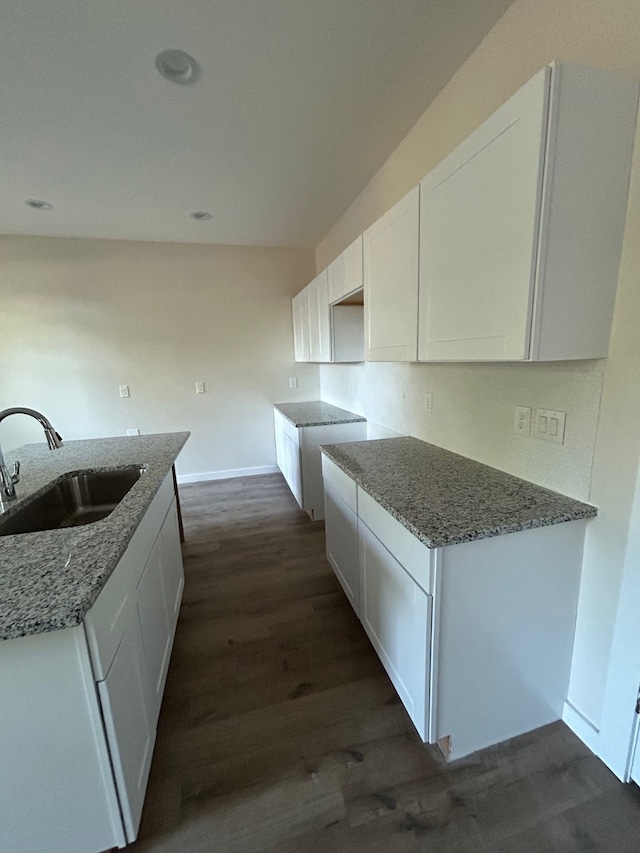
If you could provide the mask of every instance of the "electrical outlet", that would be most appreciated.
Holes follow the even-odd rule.
[[[131,436],[140,435],[140,429],[136,428],[131,428],[133,429],[127,429],[126,432],[127,436]]]
[[[126,398],[130,397],[130,390],[128,385],[124,384],[119,386],[119,393],[121,398]]]
[[[197,381],[195,382],[196,394],[204,394],[205,392],[205,385],[204,381]]]
[[[536,409],[535,432],[535,438],[560,444],[564,444],[564,438],[566,417],[566,413],[560,411],[541,409]]]
[[[529,436],[530,432],[531,412],[531,407],[517,406],[515,408],[514,425],[514,431],[518,434]]]
[[[424,411],[428,414],[432,414],[433,410],[433,394],[429,392],[425,394],[424,401]]]
[[[295,377],[290,377],[289,380],[289,385],[290,389],[292,389],[297,388],[297,378]]]

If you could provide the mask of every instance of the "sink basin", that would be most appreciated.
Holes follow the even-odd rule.
[[[145,469],[136,467],[118,470],[95,472],[83,472],[67,476],[53,485],[42,494],[5,519],[0,516],[0,536],[72,527],[88,524],[107,517],[137,481]]]

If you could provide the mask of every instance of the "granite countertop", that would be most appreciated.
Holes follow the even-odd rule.
[[[430,549],[573,520],[593,517],[598,512],[596,508],[410,436],[323,446],[322,451],[405,527]]]
[[[364,417],[321,401],[311,401],[274,404],[274,408],[281,412],[294,426],[301,427],[318,426],[359,422],[367,422]]]
[[[63,475],[83,470],[95,471],[135,466],[146,466],[146,470],[112,513],[100,521],[77,527],[0,537],[0,639],[8,639],[79,625],[117,564],[144,514],[189,436],[188,431],[152,435],[72,441],[65,442],[62,448],[52,451],[44,443],[24,446],[8,455],[8,462],[18,458],[21,463],[21,479],[16,488],[18,500],[4,504],[5,515],[11,515],[30,498],[35,497]]]

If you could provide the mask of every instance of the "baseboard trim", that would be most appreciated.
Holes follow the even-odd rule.
[[[567,699],[564,703],[562,718],[565,723],[585,744],[590,749],[597,755],[599,755],[599,729],[590,721],[574,706]]]
[[[214,471],[191,474],[177,475],[178,484],[186,484],[249,476],[256,476],[280,472],[276,465],[247,468]]]

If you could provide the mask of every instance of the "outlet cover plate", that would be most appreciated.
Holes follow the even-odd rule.
[[[515,409],[513,429],[515,433],[522,435],[529,436],[530,432],[531,414],[531,407],[521,406],[516,406]]]

